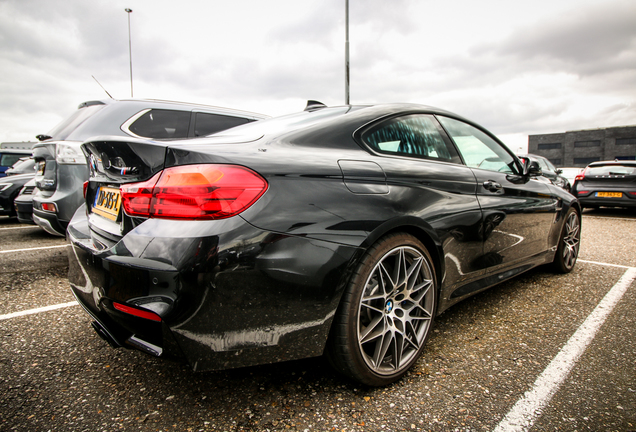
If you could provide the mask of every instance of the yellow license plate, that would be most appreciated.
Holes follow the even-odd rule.
[[[597,192],[596,195],[598,197],[605,197],[620,198],[622,197],[622,193],[620,192]]]
[[[119,189],[110,187],[101,186],[98,190],[93,205],[92,212],[111,220],[116,221],[120,210],[121,202],[121,198]]]

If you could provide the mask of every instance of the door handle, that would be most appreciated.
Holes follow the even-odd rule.
[[[491,192],[496,192],[502,189],[502,185],[501,184],[491,180],[488,180],[483,183],[484,188]]]

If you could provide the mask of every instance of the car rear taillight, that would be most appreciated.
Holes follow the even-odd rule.
[[[87,191],[89,182],[87,181],[86,180],[83,184],[83,197],[86,198]]]
[[[209,164],[211,165],[189,165],[167,168],[149,180],[144,182],[125,184],[120,187],[122,204],[127,215],[157,218],[186,219],[208,220],[229,218],[236,215],[248,208],[267,190],[267,182],[255,172],[242,166]]]
[[[117,310],[124,313],[138,317],[150,320],[159,322],[162,320],[160,316],[153,312],[147,310],[135,308],[121,303],[113,302],[113,307]]]
[[[53,203],[47,203],[45,202],[41,204],[41,209],[44,211],[55,213],[57,212],[56,205]]]
[[[580,181],[584,180],[586,171],[587,171],[587,166],[580,174],[576,175],[575,180],[576,181]]]
[[[579,195],[583,195],[588,194],[591,192],[588,190],[581,190],[577,191],[578,196]]]

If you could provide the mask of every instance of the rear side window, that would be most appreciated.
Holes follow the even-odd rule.
[[[423,115],[415,114],[406,116],[391,118],[362,133],[362,140],[370,147],[380,153],[442,160],[448,162],[461,163],[460,159],[451,143],[446,142],[436,120],[431,115]]]
[[[190,122],[191,113],[187,111],[170,110],[152,109],[141,116],[129,126],[129,130],[136,135],[143,137],[159,139],[164,139],[187,138]]]
[[[245,118],[215,114],[203,113],[196,113],[195,117],[194,136],[207,136],[223,130],[229,129],[233,127],[248,123],[250,121]]]

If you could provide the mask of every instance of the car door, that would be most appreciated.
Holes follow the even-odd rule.
[[[456,145],[466,165],[471,168],[477,182],[477,197],[482,210],[482,230],[484,242],[484,252],[477,266],[487,269],[491,272],[504,271],[517,268],[521,271],[530,259],[539,259],[548,249],[548,236],[560,202],[548,185],[534,177],[524,175],[522,166],[507,148],[481,129],[462,121],[444,116],[437,117]]]
[[[443,245],[445,273],[441,301],[447,303],[449,294],[457,287],[480,278],[482,272],[472,266],[483,253],[482,239],[479,235],[481,212],[475,192],[476,188],[475,179],[470,169],[462,163],[456,149],[432,114],[415,113],[391,117],[376,124],[362,132],[360,139],[375,153],[384,156],[378,162],[386,176],[386,182],[391,190],[386,191],[391,196],[400,197],[400,213],[414,216],[430,225]],[[347,178],[348,174],[343,170],[345,181],[350,189]],[[372,191],[359,191],[366,194]]]

